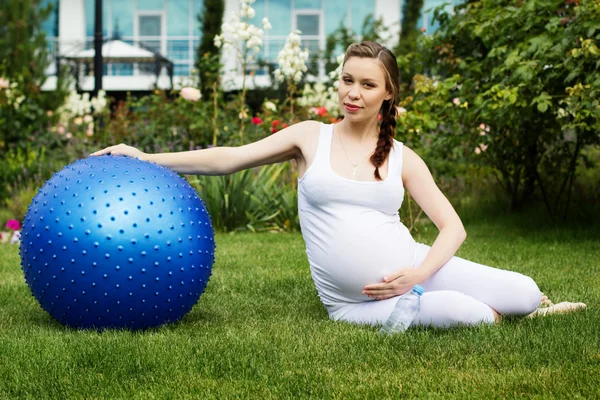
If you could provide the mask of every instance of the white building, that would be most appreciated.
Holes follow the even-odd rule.
[[[203,0],[103,0],[103,34],[106,41],[116,37],[134,46],[142,45],[160,53],[174,63],[175,86],[189,79],[193,68],[201,33],[197,16],[203,10]],[[263,17],[267,17],[274,28],[265,35],[263,48],[259,58],[268,62],[276,62],[277,56],[291,30],[301,29],[304,44],[310,51],[324,49],[326,36],[343,24],[356,32],[360,32],[365,17],[372,15],[377,19],[381,18],[389,29],[390,37],[387,44],[393,46],[400,27],[402,0],[256,0],[252,6],[255,10],[254,24],[260,27]],[[94,18],[94,0],[42,0],[42,3],[54,3],[55,11],[44,26],[52,53],[64,56],[71,56],[85,49],[93,48]],[[141,74],[137,65],[129,64],[117,64],[104,67],[103,88],[108,91],[125,90],[131,91],[151,89],[156,80],[155,76]],[[233,78],[240,69],[235,57],[224,54],[222,62]],[[239,0],[225,0],[224,20],[239,10]],[[52,90],[56,84],[54,64],[48,71],[49,77],[44,86],[45,90]],[[88,72],[80,83],[83,90],[93,90],[93,76]],[[424,11],[441,4],[445,0],[426,0]],[[268,76],[258,73],[254,84],[268,84]],[[167,75],[159,77],[158,86],[164,88],[170,87]],[[428,29],[429,13],[424,12],[419,25]]]

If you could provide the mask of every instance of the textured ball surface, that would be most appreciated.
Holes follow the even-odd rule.
[[[79,160],[54,175],[35,196],[24,219],[20,249],[22,266],[27,284],[42,307],[61,323],[77,328],[118,328],[141,329],[160,325],[180,319],[194,306],[205,288],[210,277],[215,251],[214,233],[209,215],[194,189],[181,177],[169,169],[147,162],[124,157],[102,156]]]

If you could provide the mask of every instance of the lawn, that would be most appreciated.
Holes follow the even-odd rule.
[[[484,218],[467,218],[465,223],[469,236],[457,255],[482,263],[531,275],[554,302],[574,300],[587,302],[588,309],[580,313],[533,319],[506,319],[499,325],[441,330],[418,328],[394,337],[379,336],[377,329],[330,321],[317,296],[310,276],[301,234],[217,234],[217,260],[210,283],[195,308],[178,323],[144,332],[108,331],[101,333],[63,328],[38,306],[21,276],[17,246],[0,245],[0,398],[140,398],[418,398],[600,398],[600,228],[591,222],[557,227],[541,218],[497,215]],[[429,225],[423,225],[416,236],[419,241],[432,243],[436,231]]]

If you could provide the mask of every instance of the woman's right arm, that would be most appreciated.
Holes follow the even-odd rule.
[[[122,144],[111,146],[93,153],[92,156],[98,156],[106,154],[128,156],[156,163],[183,174],[220,175],[230,174],[241,170],[263,165],[281,162],[301,156],[302,141],[308,131],[319,128],[319,122],[313,121],[305,121],[291,126],[256,142],[237,147],[217,147],[206,149],[182,152],[147,154],[133,147]]]

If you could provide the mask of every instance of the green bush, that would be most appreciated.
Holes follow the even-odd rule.
[[[400,66],[418,59],[423,68],[420,75],[416,75],[402,104],[408,111],[402,118],[400,130],[410,141],[436,151],[438,158],[462,162],[473,162],[493,167],[493,177],[510,199],[511,208],[517,209],[537,196],[544,201],[549,214],[555,215],[566,212],[582,149],[586,146],[600,144],[600,75],[597,71],[600,61],[600,51],[597,46],[600,35],[600,3],[568,0],[514,1],[484,1],[465,2],[456,7],[454,16],[447,15],[439,9],[434,12],[441,26],[435,35],[421,37],[419,52],[399,57]]]

